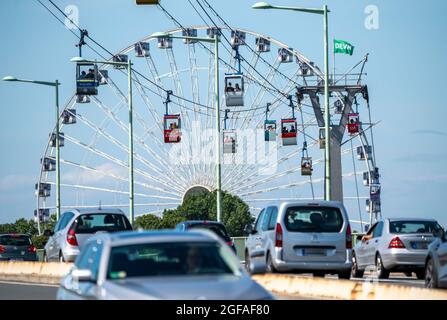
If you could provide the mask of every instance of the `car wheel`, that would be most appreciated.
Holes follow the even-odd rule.
[[[59,262],[64,263],[65,261],[64,257],[63,256],[62,252],[60,252],[59,257]]]
[[[341,279],[349,280],[351,277],[351,269],[341,272],[338,273],[338,278]]]
[[[313,274],[313,277],[323,278],[325,277],[325,273],[321,271],[319,271],[311,273]]]
[[[271,255],[269,252],[267,255],[267,268],[266,272],[269,273],[275,273],[277,272],[273,264]]]
[[[426,264],[425,273],[425,287],[428,288],[438,288],[437,278],[434,266],[433,260],[431,259],[429,259]]]
[[[379,279],[387,279],[389,278],[389,274],[390,272],[388,270],[387,271],[383,265],[382,259],[380,255],[381,254],[377,254],[376,259],[376,269],[377,275]]]
[[[425,278],[425,270],[419,270],[415,272],[416,274],[417,279],[420,280],[424,280]]]
[[[352,257],[352,261],[351,276],[355,278],[362,278],[364,274],[364,270],[359,270],[358,267],[356,255],[353,253]]]
[[[248,251],[246,251],[245,254],[245,268],[248,273],[251,273],[250,264],[250,257]]]

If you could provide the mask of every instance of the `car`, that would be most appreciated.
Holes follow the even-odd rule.
[[[447,237],[445,231],[441,228],[434,232],[435,240],[429,245],[428,252],[425,262],[425,286],[428,288],[447,288]]]
[[[100,299],[111,300],[115,299],[128,300],[162,299],[167,300],[254,300],[275,299],[270,293],[251,278],[232,251],[218,236],[207,230],[200,230],[184,232],[172,230],[142,231],[99,234],[90,239],[77,258],[72,269],[61,281],[57,294],[57,299]]]
[[[25,234],[17,234],[12,233],[8,234],[0,234],[0,261],[38,261],[36,248],[33,244],[32,240],[30,236]]]
[[[52,261],[69,262],[73,262],[79,254],[80,250],[85,242],[96,233],[101,232],[115,232],[132,230],[132,226],[123,212],[119,209],[109,209],[102,208],[98,209],[75,209],[65,212],[60,218],[56,224],[53,231],[45,229],[44,234],[49,238],[44,248],[44,262]]]
[[[175,229],[179,231],[183,231],[200,229],[204,229],[209,230],[220,236],[222,240],[226,242],[229,247],[236,253],[236,248],[233,241],[229,235],[226,228],[223,223],[215,221],[207,221],[198,220],[194,221],[185,221],[180,223],[176,225]]]
[[[412,276],[413,271],[419,279],[424,279],[425,275],[425,259],[427,255],[429,244],[435,239],[432,233],[441,227],[436,220],[432,219],[402,218],[388,218],[375,222],[360,242],[354,247],[353,252],[352,277],[363,277],[366,268],[373,266],[377,273],[378,279],[388,279],[391,272],[402,272]]]
[[[315,276],[322,277],[328,274],[338,274],[339,278],[347,279],[350,277],[352,240],[348,215],[342,203],[334,201],[314,201],[310,202],[296,201],[288,201],[275,203],[262,209],[257,218],[254,225],[247,225],[245,229],[248,236],[245,246],[245,263],[248,271],[255,265],[259,264],[264,260],[267,266],[267,272],[300,272],[311,273]]]

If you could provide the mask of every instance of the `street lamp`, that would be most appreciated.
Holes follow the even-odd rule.
[[[176,39],[193,40],[197,41],[202,42],[214,43],[215,85],[215,100],[216,122],[216,142],[215,140],[216,148],[216,177],[217,217],[217,221],[221,222],[222,218],[221,195],[221,152],[220,139],[221,135],[220,124],[220,114],[219,91],[219,45],[219,35],[218,33],[214,35],[214,38],[197,37],[181,36],[174,36],[168,33],[162,32],[157,32],[151,35],[152,38],[167,38]]]
[[[56,126],[56,217],[59,221],[61,205],[60,198],[60,155],[59,126],[60,122],[59,105],[59,88],[60,84],[58,80],[55,80],[55,82],[39,81],[33,80],[19,79],[11,76],[7,76],[2,79],[4,81],[17,82],[30,83],[42,85],[55,87],[55,104]],[[40,221],[39,212],[37,212],[38,229],[39,235],[41,234],[40,225]]]
[[[324,108],[325,116],[325,141],[326,139],[325,148],[325,200],[331,200],[331,169],[330,165],[331,161],[330,154],[330,147],[331,141],[330,124],[329,101],[329,60],[328,37],[328,14],[330,11],[327,5],[324,5],[323,9],[313,8],[288,7],[284,6],[274,6],[266,2],[258,2],[251,7],[254,9],[274,9],[295,11],[316,14],[324,16],[324,69],[325,79],[324,83],[325,97],[325,104]]]
[[[134,221],[134,158],[133,135],[133,110],[132,87],[132,63],[130,59],[126,62],[104,61],[90,60],[80,57],[73,57],[70,61],[77,63],[87,63],[102,64],[118,66],[126,67],[128,71],[128,116],[129,126],[128,139],[129,151],[128,153],[129,169],[128,173],[129,177],[129,219],[133,225]]]

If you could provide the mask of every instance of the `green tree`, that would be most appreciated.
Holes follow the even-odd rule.
[[[142,228],[148,230],[161,229],[162,227],[162,219],[159,217],[152,214],[145,214],[147,215],[142,215],[137,217],[135,220],[134,227],[135,229],[140,228]]]

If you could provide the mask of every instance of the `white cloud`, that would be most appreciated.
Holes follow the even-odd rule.
[[[62,183],[79,184],[90,185],[104,181],[108,179],[114,179],[106,174],[111,174],[117,176],[125,178],[127,177],[127,172],[126,168],[110,163],[106,163],[93,168],[101,172],[92,171],[83,169],[70,172],[62,174],[61,179]]]
[[[26,187],[33,188],[36,181],[36,177],[32,176],[14,174],[6,176],[0,178],[0,190],[4,191]]]

